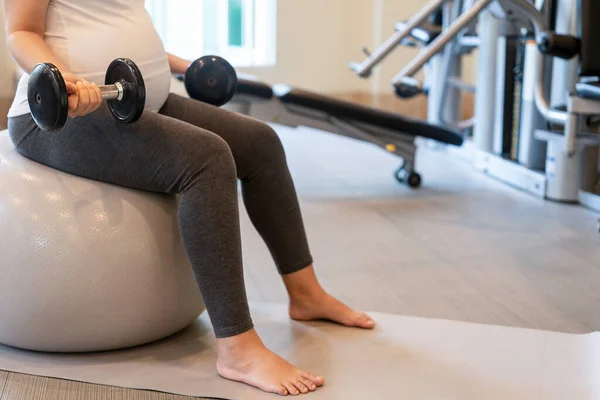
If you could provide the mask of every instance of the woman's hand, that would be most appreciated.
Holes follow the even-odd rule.
[[[67,89],[68,96],[69,116],[73,118],[84,116],[93,112],[101,106],[103,102],[102,94],[98,86],[94,83],[90,83],[75,75],[70,73],[64,73],[63,76]]]
[[[186,72],[191,63],[190,61],[180,58],[169,53],[167,53],[168,58],[171,71],[171,73],[177,75],[177,74],[181,75],[185,75]]]

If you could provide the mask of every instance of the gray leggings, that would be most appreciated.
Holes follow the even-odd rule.
[[[266,243],[281,274],[291,274],[312,264],[300,209],[282,145],[276,133],[266,124],[251,118],[180,96],[171,94],[159,113],[147,112],[134,124],[123,125],[115,121],[106,106],[87,116],[69,120],[62,130],[54,134],[41,131],[29,114],[9,119],[9,131],[13,142],[22,155],[51,167],[71,174],[135,189],[179,195],[179,217],[183,240],[217,337],[221,338],[240,334],[252,328],[253,324],[249,311],[244,283],[238,207],[237,178],[241,181],[243,200],[253,224]]]

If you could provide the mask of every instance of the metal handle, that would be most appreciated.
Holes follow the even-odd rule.
[[[102,98],[105,100],[115,100],[122,101],[124,97],[124,87],[122,82],[117,82],[114,84],[108,85],[104,85],[98,86],[102,94]]]
[[[567,121],[568,116],[566,112],[558,111],[551,108],[549,104],[547,95],[544,88],[544,55],[538,50],[534,59],[537,75],[537,81],[535,95],[535,103],[539,111],[547,121],[557,124],[565,125]],[[542,15],[534,5],[525,0],[512,0],[511,3],[519,8],[519,9],[530,21],[533,25],[535,33],[536,43],[540,43],[543,39],[543,34],[546,30],[545,22]],[[567,140],[572,142],[575,139],[569,136],[573,135],[567,131]]]
[[[404,30],[395,32],[386,42],[372,53],[366,60],[361,63],[351,63],[350,68],[355,71],[358,76],[362,77],[366,77],[370,76],[372,69],[396,48],[406,38],[410,35],[412,30],[418,26],[434,11],[441,6],[445,0],[433,0],[423,8],[407,22]]]
[[[439,36],[403,69],[392,81],[395,86],[401,86],[406,80],[406,78],[411,78],[434,56],[449,42],[455,38],[465,26],[478,16],[480,12],[490,4],[493,0],[481,0],[476,2],[472,8],[461,15],[448,27],[444,33]]]

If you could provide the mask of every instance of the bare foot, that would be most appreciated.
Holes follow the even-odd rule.
[[[268,392],[284,395],[298,395],[315,391],[317,387],[322,386],[324,382],[323,378],[298,369],[282,358],[267,349],[262,342],[255,330],[251,330],[240,335],[222,339],[217,339],[218,358],[217,363],[217,371],[224,378],[235,381],[242,382]]]
[[[289,314],[292,319],[306,321],[311,320],[324,319],[339,323],[346,326],[368,329],[374,328],[375,323],[367,314],[352,309],[337,299],[327,293],[321,286],[317,279],[313,265],[290,274],[283,275],[283,279],[290,298]]]
[[[350,327],[357,327],[365,329],[374,329],[375,323],[367,314],[352,309],[340,301],[324,291],[319,293],[308,295],[291,297],[290,301],[289,314],[292,319],[304,321],[323,319],[329,320]]]

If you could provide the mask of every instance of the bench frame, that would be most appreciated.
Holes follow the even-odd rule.
[[[279,124],[294,128],[307,127],[339,135],[373,144],[390,153],[394,154],[402,159],[402,163],[395,172],[395,178],[400,182],[414,188],[419,187],[421,183],[421,176],[415,169],[417,145],[414,133],[404,132],[383,128],[370,124],[362,123],[346,118],[335,117],[327,113],[314,109],[285,103],[274,97],[270,100],[246,94],[237,94],[224,108],[265,121]]]

